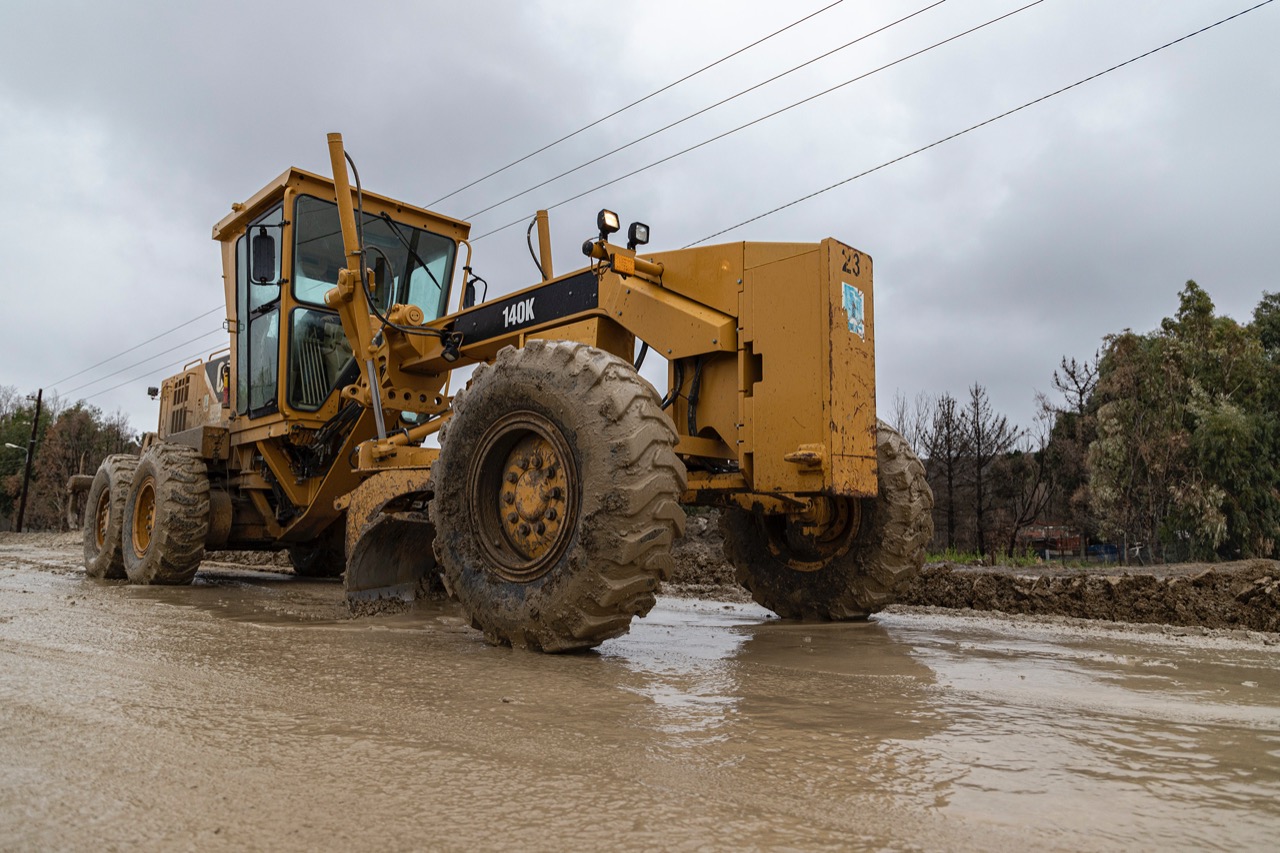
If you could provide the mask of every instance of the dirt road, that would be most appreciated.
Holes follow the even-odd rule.
[[[900,849],[905,850],[1272,849],[1280,822],[1280,649],[1274,635],[1218,635],[899,612],[863,624],[809,625],[780,623],[751,605],[666,599],[628,635],[586,655],[552,657],[488,647],[449,604],[425,603],[399,616],[349,620],[337,585],[208,563],[191,588],[163,589],[90,582],[78,569],[75,551],[9,539],[0,549],[0,849],[283,849]]]

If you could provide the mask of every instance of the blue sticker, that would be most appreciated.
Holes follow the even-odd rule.
[[[849,283],[843,283],[842,294],[842,304],[848,318],[848,328],[851,333],[855,333],[861,338],[865,340],[864,307],[864,297],[861,291]]]

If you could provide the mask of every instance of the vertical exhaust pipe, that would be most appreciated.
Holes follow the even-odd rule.
[[[539,251],[539,259],[544,281],[550,280],[554,275],[552,264],[551,243],[550,237],[548,211],[539,209],[536,213],[536,224],[538,233]]]

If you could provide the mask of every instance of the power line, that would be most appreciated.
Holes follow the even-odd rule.
[[[43,387],[55,387],[60,384],[110,362],[120,357],[138,349],[145,345],[208,316],[218,311],[224,310],[221,305],[213,309],[158,334],[140,343],[107,358],[95,364],[78,371],[55,382],[48,383]]]
[[[1210,30],[1273,2],[1273,0],[1264,0],[1262,2],[1146,52],[1037,98],[917,149],[772,209],[716,232],[682,247],[689,248],[793,206],[938,146],[1061,94]]]
[[[943,4],[947,0],[936,0],[929,5],[845,43],[751,86],[626,143],[495,203],[465,217],[469,220],[611,156],[754,91],[856,44]]]
[[[762,122],[856,82],[916,57],[1038,5],[1045,0],[1035,0],[1030,3],[923,48],[824,90],[681,150],[548,206],[546,210],[552,210],[638,174]],[[527,217],[522,217],[473,238],[472,243],[527,221]]]
[[[158,371],[167,370],[186,363],[191,360],[186,357],[183,358],[164,366],[154,368],[132,379],[127,380],[109,388],[97,392],[81,399],[82,402],[86,402],[109,392],[133,383],[142,381],[153,375]]]
[[[429,209],[455,195],[507,170],[531,158],[656,96],[800,24],[823,13],[840,4],[844,0],[835,1],[759,39],[724,56],[707,65],[676,80],[582,127],[471,182],[428,204]]]
[[[109,378],[146,363],[180,348],[188,346],[213,334],[222,332],[222,329],[214,329],[162,351],[158,352],[139,361],[118,369],[63,393],[63,395],[68,396],[82,389],[103,381]]]

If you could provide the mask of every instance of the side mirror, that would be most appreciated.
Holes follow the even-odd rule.
[[[468,281],[465,286],[462,308],[466,309],[472,307],[476,304],[476,290],[474,281]]]
[[[251,243],[251,280],[257,284],[270,284],[275,282],[276,276],[276,254],[274,237],[268,233],[265,226],[260,226],[257,233],[253,235]]]

